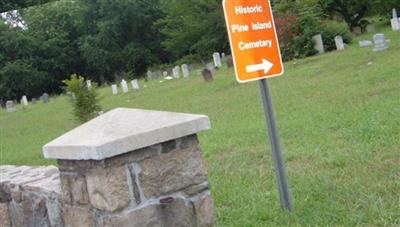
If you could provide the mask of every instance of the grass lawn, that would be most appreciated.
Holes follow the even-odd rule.
[[[206,83],[194,72],[190,80],[169,81],[162,83],[155,81],[140,84],[145,87],[140,92],[131,92],[125,95],[113,96],[109,87],[98,90],[103,98],[101,104],[105,110],[121,107],[139,108],[205,114],[212,120],[212,130],[200,134],[201,146],[208,164],[213,197],[217,207],[218,226],[400,226],[400,34],[383,29],[391,42],[389,51],[373,53],[371,48],[359,48],[358,39],[372,39],[372,35],[365,35],[355,40],[346,51],[329,53],[324,55],[286,63],[286,72],[284,76],[270,80],[280,132],[294,204],[294,212],[289,214],[281,212],[270,148],[266,132],[257,83],[237,84],[233,70],[222,69],[217,74],[213,83]],[[43,160],[40,147],[78,125],[71,114],[72,110],[67,96],[53,98],[49,105],[38,104],[12,114],[0,109],[0,164],[31,165],[47,165],[56,162]]]

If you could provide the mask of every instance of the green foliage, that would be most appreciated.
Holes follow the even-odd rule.
[[[339,35],[343,37],[343,41],[348,44],[352,41],[352,35],[349,30],[346,24],[335,21],[324,21],[322,27],[321,36],[322,34],[325,50],[328,51],[336,50],[335,37]]]
[[[173,54],[173,59],[174,61],[187,55],[196,55],[204,59],[209,59],[211,54],[216,51],[224,52],[228,52],[229,46],[224,19],[221,1],[217,0],[161,0],[162,9],[165,16],[159,20],[157,24],[160,28],[165,37],[163,44],[167,51]]]
[[[314,55],[318,52],[314,49],[314,41],[312,40],[312,36],[319,33],[321,26],[319,20],[321,13],[321,9],[317,5],[313,5],[308,1],[302,2],[283,0],[283,1],[276,2],[275,8],[278,16],[290,18],[295,18],[294,22],[291,21],[287,24],[278,25],[278,28],[279,29],[283,29],[279,27],[289,28],[289,31],[284,32],[290,34],[289,37],[285,37],[281,45],[281,49],[284,60],[290,60],[294,58],[301,58]]]
[[[91,89],[88,88],[85,83],[85,79],[81,76],[76,76],[78,75],[74,74],[67,80],[63,80],[63,82],[66,86],[65,90],[72,95],[72,100],[74,107],[74,114],[77,119],[82,123],[86,122],[97,116],[101,108],[99,104],[99,100],[98,95],[96,91],[96,85],[94,82]]]
[[[45,72],[41,72],[36,69],[28,62],[21,60],[17,60],[15,61],[6,63],[6,64],[0,71],[0,97],[7,99],[11,99],[20,98],[25,95],[32,97],[38,94],[42,91],[42,88],[48,86],[52,82]]]

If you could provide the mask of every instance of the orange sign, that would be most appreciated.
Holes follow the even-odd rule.
[[[284,71],[273,17],[271,5],[269,0],[224,0],[223,4],[230,42],[237,80],[242,83],[282,75]]]

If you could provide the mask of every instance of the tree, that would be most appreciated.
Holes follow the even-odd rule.
[[[81,123],[87,122],[97,116],[99,111],[101,110],[101,106],[99,104],[99,98],[96,90],[95,89],[96,85],[97,84],[93,83],[92,88],[88,88],[85,83],[85,79],[81,76],[74,74],[67,80],[62,81],[66,86],[65,90],[71,93],[72,97],[72,101],[74,108],[74,114],[77,119]]]
[[[188,55],[195,55],[203,58],[208,58],[215,51],[227,52],[229,49],[229,45],[228,40],[221,2],[217,0],[162,0],[161,3],[162,9],[166,16],[160,20],[157,23],[165,37],[163,44],[167,51],[173,54],[175,60]]]
[[[373,0],[319,0],[321,7],[329,14],[335,13],[339,14],[348,25],[350,29],[351,28],[355,27],[360,25],[360,21],[370,12],[373,7]]]
[[[165,52],[161,46],[161,34],[153,25],[162,15],[158,5],[159,0],[123,0],[117,1],[91,0],[85,2],[83,25],[84,29],[87,33],[80,39],[80,49],[88,65],[88,73],[97,76],[96,79],[102,81],[107,80],[109,81],[126,73],[131,72],[136,75],[144,74],[148,66],[159,62],[159,59],[164,60]]]
[[[0,12],[5,12],[18,9],[29,7],[33,6],[47,3],[56,0],[2,0],[4,1],[0,1]]]

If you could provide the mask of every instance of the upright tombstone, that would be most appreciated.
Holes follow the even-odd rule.
[[[4,100],[2,99],[0,99],[0,108],[4,108],[2,109],[6,108],[6,104]]]
[[[319,54],[323,54],[325,52],[324,48],[323,39],[322,41],[322,36],[323,35],[319,34],[312,37],[312,38],[314,41],[314,47],[318,52]]]
[[[187,64],[183,64],[181,67],[181,68],[184,78],[189,78],[190,74],[189,70],[189,66]]]
[[[14,112],[16,111],[16,107],[13,101],[7,101],[6,104],[6,108],[7,112],[12,113],[10,112]]]
[[[211,70],[207,68],[206,68],[202,70],[202,74],[203,78],[206,82],[210,82],[213,81],[213,74]]]
[[[137,79],[133,80],[132,79],[131,83],[133,90],[139,90],[140,88],[139,84]]]
[[[157,78],[157,79],[161,77],[162,77],[162,72],[159,70],[155,72],[155,74]]]
[[[400,31],[400,22],[397,12],[398,11],[394,8],[392,11],[392,14],[393,18],[391,20],[392,30],[395,31]]]
[[[37,99],[36,98],[32,98],[31,102],[34,106],[37,102]]]
[[[115,84],[114,84],[110,87],[112,87],[112,91],[113,95],[118,95],[118,86]]]
[[[367,33],[375,33],[375,25],[373,24],[368,24],[366,28]]]
[[[216,51],[213,55],[214,65],[216,68],[220,68],[222,67],[222,63],[220,54],[217,52]]]
[[[179,79],[180,77],[180,67],[179,66],[175,66],[173,69],[173,76],[175,79]]]
[[[166,71],[163,72],[163,77],[167,77],[168,76],[168,72]]]
[[[26,96],[23,96],[21,100],[21,104],[26,107],[27,105],[28,107],[28,101]]]
[[[62,195],[63,219],[65,226],[138,226],[158,226],[173,227],[177,226],[194,227],[210,227],[214,225],[214,206],[209,187],[207,167],[200,149],[197,133],[210,129],[210,122],[207,116],[135,109],[118,108],[106,113],[54,140],[42,148],[45,158],[58,160],[58,164]]]
[[[335,42],[337,50],[340,51],[345,49],[344,41],[343,40],[342,36],[336,36],[335,38]]]
[[[46,104],[49,103],[50,99],[49,101],[49,94],[45,93],[41,96],[41,99],[45,105]]]
[[[232,56],[227,56],[227,58],[226,63],[228,68],[232,68],[234,65],[233,59]]]
[[[92,87],[92,85],[91,80],[87,80],[86,83],[87,88],[90,90]]]
[[[123,93],[128,93],[129,92],[129,88],[127,83],[124,79],[121,81],[121,85]]]
[[[147,71],[147,77],[150,81],[151,80],[153,79],[153,75],[152,71],[148,70],[150,71]]]
[[[226,61],[226,57],[225,53],[222,53],[221,56],[221,58],[223,62]]]
[[[378,52],[387,50],[389,48],[388,43],[386,39],[384,34],[380,33],[379,33],[375,35],[374,36],[374,40],[375,48],[373,50],[374,52]]]
[[[361,27],[357,26],[352,28],[352,32],[356,35],[361,35],[362,34],[362,30]]]

